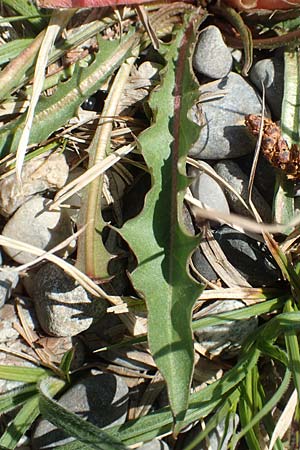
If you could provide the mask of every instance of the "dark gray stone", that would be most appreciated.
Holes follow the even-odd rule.
[[[193,63],[194,68],[198,73],[214,79],[218,79],[227,76],[231,69],[232,65],[232,57],[230,51],[224,42],[221,32],[216,26],[208,26],[200,33],[194,54]]]
[[[46,333],[56,336],[74,336],[89,328],[94,319],[100,319],[106,311],[106,303],[103,299],[95,298],[88,294],[82,286],[77,284],[73,279],[66,275],[64,271],[54,264],[47,263],[38,271],[35,278],[34,301],[37,316],[41,326]]]
[[[264,243],[259,242],[242,233],[235,230],[227,226],[223,226],[214,232],[214,237],[219,244],[226,256],[228,260],[245,278],[252,286],[257,287],[273,285],[281,276],[274,260]]]
[[[201,275],[207,279],[209,281],[214,281],[218,279],[218,277],[216,273],[202,252],[200,248],[197,248],[195,252],[193,253],[192,257],[192,261],[195,267]],[[197,280],[200,281],[202,280]]]
[[[201,123],[199,123],[198,115],[196,107],[192,110],[191,115],[196,122],[203,126],[198,140],[191,149],[189,153],[190,156],[199,159],[220,159],[235,158],[253,152],[255,146],[255,142],[245,126],[244,122],[246,114],[261,114],[261,99],[252,86],[248,83],[238,74],[231,72],[227,77],[215,84],[207,87],[202,86],[202,92],[208,91],[215,95],[224,92],[224,97],[201,103],[202,115]]]
[[[243,320],[223,321],[218,325],[205,327],[195,331],[194,333],[195,337],[205,352],[212,356],[221,356],[224,358],[229,358],[235,356],[239,353],[241,346],[244,341],[255,329],[258,323],[257,318],[253,317],[253,318]],[[242,301],[227,299],[229,300],[215,301],[213,304],[201,309],[201,317],[204,315],[212,315],[237,309],[244,307],[245,305]]]
[[[271,110],[275,120],[279,120],[281,116],[281,109],[283,96],[284,80],[284,63],[282,57],[276,57],[272,58],[264,59],[255,63],[251,69],[250,74],[250,78],[254,85],[262,92],[262,85],[265,85],[265,91],[266,101]]]
[[[85,378],[70,388],[59,400],[59,404],[72,412],[77,414],[82,418],[101,428],[104,428],[115,425],[120,425],[125,422],[128,405],[128,388],[122,378],[112,374],[102,373],[98,371],[94,371],[94,375]],[[45,419],[41,419],[38,423],[34,431],[32,438],[32,446],[34,450],[50,449],[70,442],[75,439],[67,436],[62,430],[57,428]]]
[[[243,199],[248,204],[248,194],[249,178],[240,168],[236,162],[229,160],[224,160],[214,165],[214,169]],[[254,185],[252,192],[252,200],[263,221],[267,222],[271,222],[272,216],[271,208]],[[231,210],[239,214],[251,217],[253,217],[250,211],[247,210],[240,201],[237,196],[225,188],[225,194]]]

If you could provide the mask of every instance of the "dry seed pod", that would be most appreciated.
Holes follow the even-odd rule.
[[[280,128],[277,124],[266,118],[264,118],[262,139],[261,144],[261,150],[266,159],[275,167],[280,169],[286,173],[288,179],[296,180],[300,180],[300,149],[298,145],[294,144],[289,148],[287,143],[282,136]],[[254,136],[258,136],[261,124],[262,117],[255,115],[247,115],[245,118],[245,123],[249,130]]]

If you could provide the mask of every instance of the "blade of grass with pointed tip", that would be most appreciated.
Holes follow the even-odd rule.
[[[28,400],[23,406],[14,419],[8,426],[6,430],[0,439],[0,445],[1,445],[9,449],[15,449],[17,444],[24,434],[30,427],[34,421],[40,414],[39,403],[39,395],[35,395]],[[53,396],[57,394],[64,386],[65,382],[57,378],[49,378],[49,395]]]
[[[153,125],[138,138],[143,155],[152,175],[152,187],[146,197],[144,208],[140,215],[125,224],[121,232],[137,257],[138,266],[132,275],[134,286],[146,300],[148,311],[148,339],[151,351],[157,365],[167,383],[169,398],[174,417],[178,420],[182,419],[188,404],[190,385],[193,368],[193,344],[191,326],[191,312],[199,290],[187,274],[187,260],[198,240],[188,235],[183,229],[181,222],[181,213],[184,190],[189,182],[184,174],[185,158],[189,149],[196,140],[199,133],[199,127],[188,119],[188,112],[199,96],[198,86],[192,74],[190,58],[195,35],[196,17],[189,17],[188,21],[178,31],[171,45],[162,46],[166,63],[162,76],[162,85],[151,95],[150,106],[153,112]]]
[[[1,365],[0,368],[0,379],[15,381],[18,381],[26,383],[33,383],[39,381],[43,377],[47,376],[50,371],[40,368],[18,367]]]
[[[0,395],[0,413],[2,414],[9,411],[14,409],[29,400],[28,399],[37,394],[37,387],[36,383],[32,383],[23,385]]]
[[[44,380],[40,384],[40,398],[39,405],[42,414],[55,425],[63,429],[68,435],[75,436],[84,444],[91,445],[92,448],[102,450],[124,450],[127,448],[116,438],[110,436],[105,432],[91,423],[87,422],[73,413],[71,413],[52,399],[48,388],[51,387],[51,379],[49,378]]]

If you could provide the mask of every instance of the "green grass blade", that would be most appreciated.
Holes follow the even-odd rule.
[[[1,445],[9,449],[15,449],[17,444],[26,431],[28,430],[34,421],[40,414],[39,403],[39,395],[35,395],[28,400],[23,406],[14,419],[9,425],[4,433],[0,439],[0,445]],[[64,386],[65,382],[57,378],[48,378],[49,382],[49,391],[50,395],[54,395],[60,391]]]
[[[240,394],[238,389],[235,389],[233,393],[228,396],[225,402],[205,425],[205,429],[197,435],[195,439],[189,444],[185,448],[185,450],[191,450],[197,448],[199,448],[199,444],[207,437],[210,432],[214,430],[221,421],[227,418],[226,422],[230,421],[230,416],[234,415],[232,405],[237,403],[239,399]],[[223,438],[227,435],[225,430]]]
[[[31,397],[37,393],[37,385],[34,383],[28,384],[14,389],[4,394],[0,394],[0,413],[8,412],[13,409],[17,406],[22,404],[28,400]]]
[[[26,383],[34,383],[38,382],[41,378],[49,375],[49,371],[45,369],[39,368],[18,367],[10,366],[0,365],[0,379],[8,380],[13,381],[18,381]]]
[[[30,427],[39,414],[39,408],[38,404],[39,402],[39,398],[37,394],[26,402],[13,421],[8,427],[0,439],[0,445],[2,445],[9,449],[15,449],[17,444],[24,434]]]
[[[4,44],[0,47],[0,65],[1,65],[8,62],[12,59],[19,55],[32,41],[32,39],[30,38],[25,38],[21,39],[16,39],[10,42],[8,42]]]
[[[249,422],[244,424],[241,431],[238,433],[234,439],[234,444],[233,446],[237,444],[240,439],[266,416],[270,413],[279,401],[286,391],[289,385],[291,377],[291,372],[288,370],[286,370],[283,380],[278,389],[274,394],[270,400],[266,402],[258,412],[252,418]]]
[[[40,14],[40,10],[35,6],[34,2],[26,0],[2,0],[2,3],[7,6],[20,15],[28,17],[29,28],[33,28],[36,31],[40,31],[45,25],[47,23]],[[35,18],[30,18],[31,16],[35,16]]]
[[[285,335],[285,340],[288,356],[290,369],[293,375],[293,380],[298,394],[298,398],[300,398],[300,357],[299,344],[296,329],[285,330],[284,337]],[[292,301],[288,301],[285,307],[285,311],[291,313],[295,313],[295,310],[292,304]]]
[[[40,387],[40,400],[39,404],[41,413],[45,418],[58,427],[61,428],[69,435],[77,437],[83,444],[91,445],[92,448],[102,450],[124,450],[127,448],[116,438],[110,436],[99,428],[77,416],[64,408],[51,398],[48,391],[51,379],[46,379],[41,382]]]

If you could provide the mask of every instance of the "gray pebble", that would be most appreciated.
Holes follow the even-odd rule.
[[[126,418],[128,405],[128,388],[122,378],[112,374],[106,373],[101,373],[94,371],[94,375],[85,378],[70,388],[59,400],[59,404],[72,412],[77,414],[82,418],[101,428],[105,428],[114,425],[120,425],[124,423]],[[67,436],[62,430],[58,429],[45,419],[39,421],[32,438],[32,446],[34,450],[56,448],[74,440],[74,438]]]
[[[283,96],[284,78],[284,63],[282,58],[276,57],[272,58],[264,59],[255,63],[251,69],[250,74],[250,79],[257,88],[262,92],[262,85],[265,86],[266,101],[271,110],[275,120],[279,120],[281,116],[281,109]]]
[[[248,204],[248,191],[249,179],[236,162],[229,160],[224,160],[214,165],[215,170],[243,199]],[[252,192],[252,200],[256,208],[264,221],[271,222],[272,216],[271,208],[254,185]],[[225,188],[226,197],[231,209],[238,214],[253,217],[252,215],[233,193]]]
[[[10,271],[8,267],[1,267],[0,274],[0,308],[5,304],[10,297],[13,289],[15,289],[18,283],[19,279],[19,277],[18,272],[11,270]]]
[[[15,239],[37,247],[43,250],[47,251],[53,248],[72,234],[72,228],[70,219],[67,213],[63,209],[59,212],[55,211],[49,211],[46,209],[48,200],[40,196],[36,196],[31,199],[21,206],[9,220],[5,226],[2,234],[7,237]],[[27,263],[32,261],[37,257],[29,253],[7,247],[4,247],[5,252],[15,261],[21,264]],[[69,246],[69,250],[74,249],[75,242]],[[59,253],[62,257],[67,250],[65,249]]]
[[[229,358],[237,355],[243,342],[255,329],[258,323],[257,318],[253,317],[253,318],[237,321],[223,321],[218,325],[205,327],[195,331],[194,333],[197,340],[205,351],[212,356],[217,356],[221,355],[225,358]],[[237,309],[244,307],[245,305],[241,300],[229,300],[216,301],[211,305],[202,309],[201,310],[201,317],[207,310],[207,315],[212,315]]]
[[[227,76],[231,69],[232,65],[232,58],[231,53],[224,41],[220,30],[215,26],[208,26],[200,33],[193,58],[193,64],[194,68],[198,73],[214,79],[218,79]]]
[[[35,281],[34,298],[36,313],[41,326],[46,333],[56,336],[74,336],[89,328],[93,321],[93,318],[97,320],[102,317],[106,309],[106,304],[104,300],[91,297],[80,284],[79,285],[61,269],[53,264],[47,263],[36,274]]]
[[[196,118],[197,113],[195,107],[191,114],[196,122],[204,126],[201,130],[199,139],[190,150],[189,156],[199,159],[218,159],[235,158],[252,152],[255,148],[255,144],[244,124],[245,115],[250,114],[261,114],[261,102],[260,98],[252,86],[248,83],[238,74],[231,72],[228,76],[219,82],[209,86],[209,92],[216,94],[225,93],[224,97],[204,102],[201,104],[202,112],[202,124]],[[202,86],[203,92],[206,86]]]
[[[280,277],[280,272],[275,263],[265,244],[257,241],[242,233],[237,231],[230,227],[226,226],[223,226],[214,232],[214,237],[221,247],[230,263],[240,272],[251,285],[255,287],[268,286],[274,284]]]
[[[229,213],[229,208],[227,200],[225,195],[221,187],[216,180],[204,172],[200,170],[192,168],[190,174],[194,179],[190,186],[191,191],[193,195],[196,199],[200,201],[208,207],[225,213]]]
[[[192,261],[195,267],[201,275],[207,279],[209,281],[215,281],[219,278],[218,277],[216,273],[202,252],[200,248],[197,248],[195,252],[193,253],[192,257]],[[200,282],[203,280],[199,280]],[[197,277],[196,273],[195,276]]]

